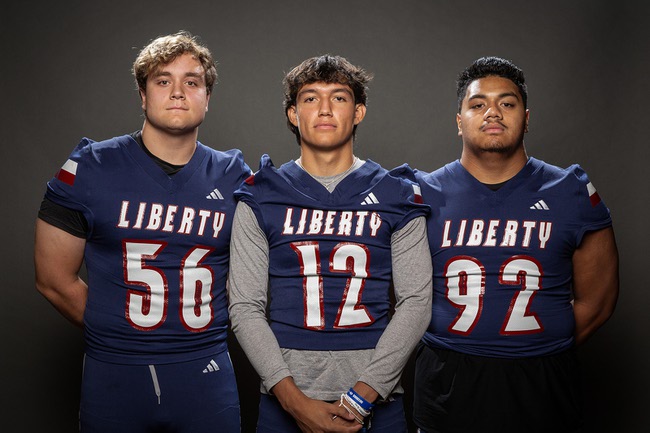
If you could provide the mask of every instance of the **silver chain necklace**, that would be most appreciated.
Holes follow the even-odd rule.
[[[355,156],[352,163],[348,169],[343,172],[339,174],[334,176],[326,182],[322,181],[305,169],[301,162],[300,158],[296,160],[296,164],[306,172],[313,178],[320,183],[327,189],[329,190],[329,186],[345,177],[355,166],[359,158]]]

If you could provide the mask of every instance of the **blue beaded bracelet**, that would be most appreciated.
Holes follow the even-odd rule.
[[[347,393],[347,394],[351,399],[361,406],[364,410],[369,411],[375,406],[371,403],[366,400],[361,396],[352,388],[351,387]]]

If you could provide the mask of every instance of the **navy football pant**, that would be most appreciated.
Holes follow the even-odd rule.
[[[574,351],[570,350],[556,355],[529,358],[509,359],[472,356],[453,351],[429,347],[420,342],[416,351],[416,359],[414,393],[414,421],[423,433],[463,433],[470,432],[493,433],[567,433],[579,432],[582,424],[582,397],[578,364]]]
[[[240,416],[239,401],[234,372],[227,350],[212,356],[182,363],[147,365],[125,365],[102,362],[85,355],[80,410],[80,429],[82,433],[142,433],[146,432],[203,433],[240,433]]]
[[[259,415],[257,429],[257,433],[302,433],[292,416],[283,409],[277,398],[263,393],[260,398]],[[369,429],[360,431],[370,433],[407,433],[407,427],[403,404],[403,400],[401,395],[396,395],[394,401],[376,404],[372,412],[371,425]]]

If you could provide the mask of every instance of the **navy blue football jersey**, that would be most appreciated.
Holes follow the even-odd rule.
[[[87,353],[101,361],[134,364],[178,362],[205,356],[225,347],[228,316],[225,284],[229,260],[229,242],[235,203],[233,192],[251,173],[238,149],[220,153],[199,143],[190,161],[176,174],[169,176],[151,159],[131,136],[126,135],[99,142],[84,138],[48,185],[45,197],[60,205],[82,212],[89,224],[84,257],[89,289],[84,318],[84,329]]]
[[[428,207],[422,204],[417,184],[401,178],[404,171],[410,171],[409,167],[403,166],[389,172],[370,160],[344,178],[331,193],[293,161],[275,169],[268,155],[263,155],[258,172],[249,178],[235,195],[252,209],[268,240],[269,254],[270,317],[271,327],[281,347],[306,350],[353,350],[374,348],[389,320],[391,279],[391,236],[413,219],[428,214]]]
[[[564,170],[531,157],[523,169],[496,192],[477,181],[457,160],[429,174],[416,171],[424,201],[433,207],[428,222],[428,234],[434,269],[434,284],[432,320],[423,341],[432,346],[450,349],[473,355],[500,357],[525,357],[558,353],[572,346],[574,341],[574,318],[572,304],[572,256],[586,232],[611,226],[610,214],[583,170],[576,164]]]

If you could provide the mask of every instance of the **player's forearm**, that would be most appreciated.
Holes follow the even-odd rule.
[[[269,326],[264,312],[255,309],[240,303],[236,303],[231,308],[231,320],[233,332],[251,364],[259,375],[266,389],[270,389],[280,381],[292,374],[282,356],[280,348],[274,335]]]
[[[403,370],[410,355],[427,328],[431,315],[431,304],[424,302],[417,306],[407,304],[406,309],[402,311],[397,311],[377,344],[372,360],[358,380],[366,383],[379,393],[385,399],[395,387],[401,376]]]
[[[81,279],[77,278],[77,280],[64,287],[58,287],[37,279],[36,284],[37,289],[65,318],[78,327],[83,327],[83,319],[87,297],[87,285]]]
[[[575,334],[576,346],[583,343],[610,318],[613,313],[616,303],[616,297],[610,297],[609,299],[602,301],[596,305],[587,302],[576,300],[574,304],[575,330]],[[614,293],[613,288],[611,293]]]
[[[396,235],[392,244],[394,289],[397,302],[395,312],[377,345],[371,362],[358,380],[369,385],[383,397],[387,397],[394,388],[411,353],[429,325],[431,314],[432,280],[432,268],[424,218],[414,220]]]
[[[303,404],[308,398],[295,384],[291,377],[286,377],[274,385],[271,390],[285,410],[294,416],[295,416],[296,408]]]
[[[576,344],[581,344],[585,341],[601,326],[609,319],[613,312],[618,298],[619,285],[618,254],[612,226],[585,235],[579,248],[575,251],[572,259],[573,265],[573,279],[575,330]]]
[[[36,222],[34,250],[35,280],[37,290],[65,317],[77,326],[82,327],[88,291],[86,283],[78,277],[83,260],[86,243],[85,239],[74,236],[38,218]]]

